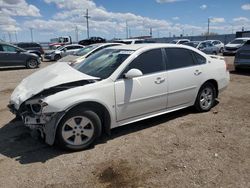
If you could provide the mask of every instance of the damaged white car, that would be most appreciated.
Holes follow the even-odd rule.
[[[39,130],[46,143],[50,145],[56,143],[65,149],[78,150],[84,149],[88,147],[104,132],[109,133],[111,129],[120,126],[144,119],[170,112],[191,106],[195,106],[198,111],[208,111],[213,107],[215,100],[218,96],[219,92],[225,88],[229,82],[229,76],[224,59],[218,56],[209,56],[198,50],[188,46],[177,45],[173,44],[137,44],[139,45],[117,46],[104,49],[90,57],[82,63],[72,67],[65,63],[56,63],[32,74],[23,80],[20,84],[14,91],[11,96],[9,107],[11,111],[17,115],[22,117],[24,124],[32,129]]]

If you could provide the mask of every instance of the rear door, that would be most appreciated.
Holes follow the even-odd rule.
[[[188,49],[180,48],[165,48],[167,62],[168,92],[168,101],[167,108],[176,108],[184,106],[188,106],[194,102],[196,98],[199,89],[203,81],[203,64],[207,61],[203,57],[203,63],[197,63],[196,58],[193,51]],[[199,53],[197,57],[200,57]]]
[[[144,52],[133,60],[127,67],[121,75],[121,76],[115,83],[116,107],[117,121],[121,121],[127,119],[132,118],[161,110],[166,109],[167,103],[167,99],[166,68],[165,63],[163,59],[162,49],[154,49],[149,51]],[[132,79],[127,79],[122,77],[123,74],[134,68],[142,71],[143,75]]]

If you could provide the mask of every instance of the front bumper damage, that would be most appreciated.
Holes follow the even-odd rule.
[[[24,125],[32,130],[39,131],[40,134],[47,144],[52,145],[54,144],[55,140],[56,132],[58,124],[64,115],[65,114],[64,110],[63,112],[51,113],[47,114],[43,113],[39,114],[34,114],[27,112],[29,111],[21,112],[15,108],[14,104],[9,104],[8,107],[11,112],[17,116],[19,116],[21,117],[24,124]]]

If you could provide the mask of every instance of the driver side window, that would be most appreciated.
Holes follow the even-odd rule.
[[[147,51],[141,54],[132,61],[126,68],[123,72],[123,73],[120,77],[120,78],[131,69],[138,69],[144,74],[142,75],[149,74],[150,74],[158,72],[165,71],[166,69],[165,63],[164,63],[161,49],[152,49],[154,50]]]
[[[13,47],[8,45],[2,45],[3,51],[6,52],[16,52],[16,48]]]

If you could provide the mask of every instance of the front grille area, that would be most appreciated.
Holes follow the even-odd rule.
[[[235,51],[239,48],[234,48],[226,47],[225,49],[228,51]]]

